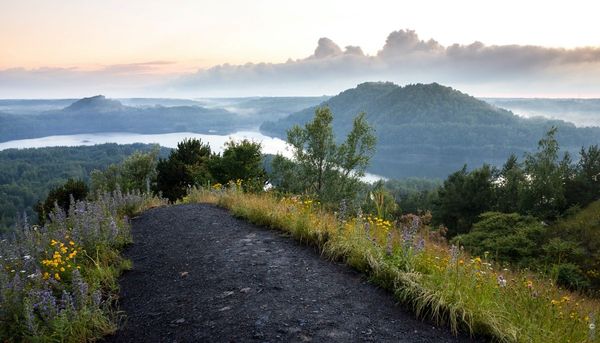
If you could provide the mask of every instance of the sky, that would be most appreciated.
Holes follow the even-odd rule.
[[[568,1],[484,1],[478,0],[433,1],[429,0],[410,1],[266,0],[177,1],[121,0],[86,1],[76,0],[0,0],[0,98],[68,98],[102,94],[112,97],[152,96],[171,97],[196,97],[336,94],[364,81],[391,81],[399,84],[439,82],[478,96],[545,97],[600,97],[600,26],[596,23],[600,5],[593,1],[574,0]]]

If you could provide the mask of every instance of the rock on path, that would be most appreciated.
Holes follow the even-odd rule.
[[[314,248],[303,246],[277,232],[258,227],[232,217],[226,210],[205,203],[151,209],[133,221],[134,243],[124,254],[133,260],[134,268],[121,278],[120,308],[128,314],[123,328],[105,340],[109,342],[355,342],[363,341],[384,342],[467,342],[469,337],[453,337],[446,328],[438,328],[418,320],[411,314],[396,305],[390,294],[368,283],[357,273],[342,265],[321,259]]]

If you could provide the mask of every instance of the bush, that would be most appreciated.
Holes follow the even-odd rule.
[[[459,235],[452,240],[453,243],[464,246],[472,254],[481,256],[487,254],[499,261],[510,262],[522,266],[527,266],[535,261],[539,256],[543,256],[540,242],[542,241],[544,234],[547,230],[535,218],[528,216],[522,216],[516,213],[509,214],[494,212],[488,212],[481,215],[479,221],[475,223],[471,232],[467,234]]]
[[[76,180],[70,179],[63,185],[55,188],[50,191],[44,202],[40,202],[36,205],[35,210],[38,214],[38,220],[41,225],[45,223],[49,215],[54,211],[56,206],[64,212],[69,212],[69,208],[71,203],[71,197],[76,201],[85,199],[88,194],[88,186],[81,180]]]
[[[556,281],[557,285],[564,287],[567,289],[575,291],[587,289],[590,287],[590,283],[581,270],[577,265],[570,263],[562,263],[564,264],[555,265],[553,269],[556,276]]]

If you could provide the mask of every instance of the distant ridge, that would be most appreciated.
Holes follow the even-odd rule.
[[[73,112],[89,111],[98,112],[106,112],[121,111],[126,108],[118,101],[109,99],[102,95],[96,95],[96,96],[84,98],[76,101],[70,105],[65,108],[64,111]]]
[[[368,122],[375,127],[378,138],[378,146],[370,171],[389,177],[443,177],[467,164],[471,167],[477,167],[484,163],[500,166],[512,152],[520,157],[526,152],[535,150],[539,139],[552,125],[559,128],[558,138],[562,148],[576,154],[581,146],[600,143],[600,128],[576,128],[573,124],[558,120],[526,119],[452,88],[435,83],[427,84],[411,84],[402,87],[389,82],[367,82],[347,90],[323,102],[318,106],[328,106],[334,114],[334,130],[338,138],[343,137],[351,128],[353,118],[360,112],[366,112]],[[274,122],[266,122],[260,128],[263,133],[285,138],[287,130],[295,124],[303,124],[313,118],[315,105]]]

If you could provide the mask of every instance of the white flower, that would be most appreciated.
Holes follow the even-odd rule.
[[[595,330],[595,324],[594,323],[590,323],[589,325],[589,329],[591,330]]]
[[[32,259],[31,258],[31,256],[30,255],[26,255],[22,257],[26,260]]]

